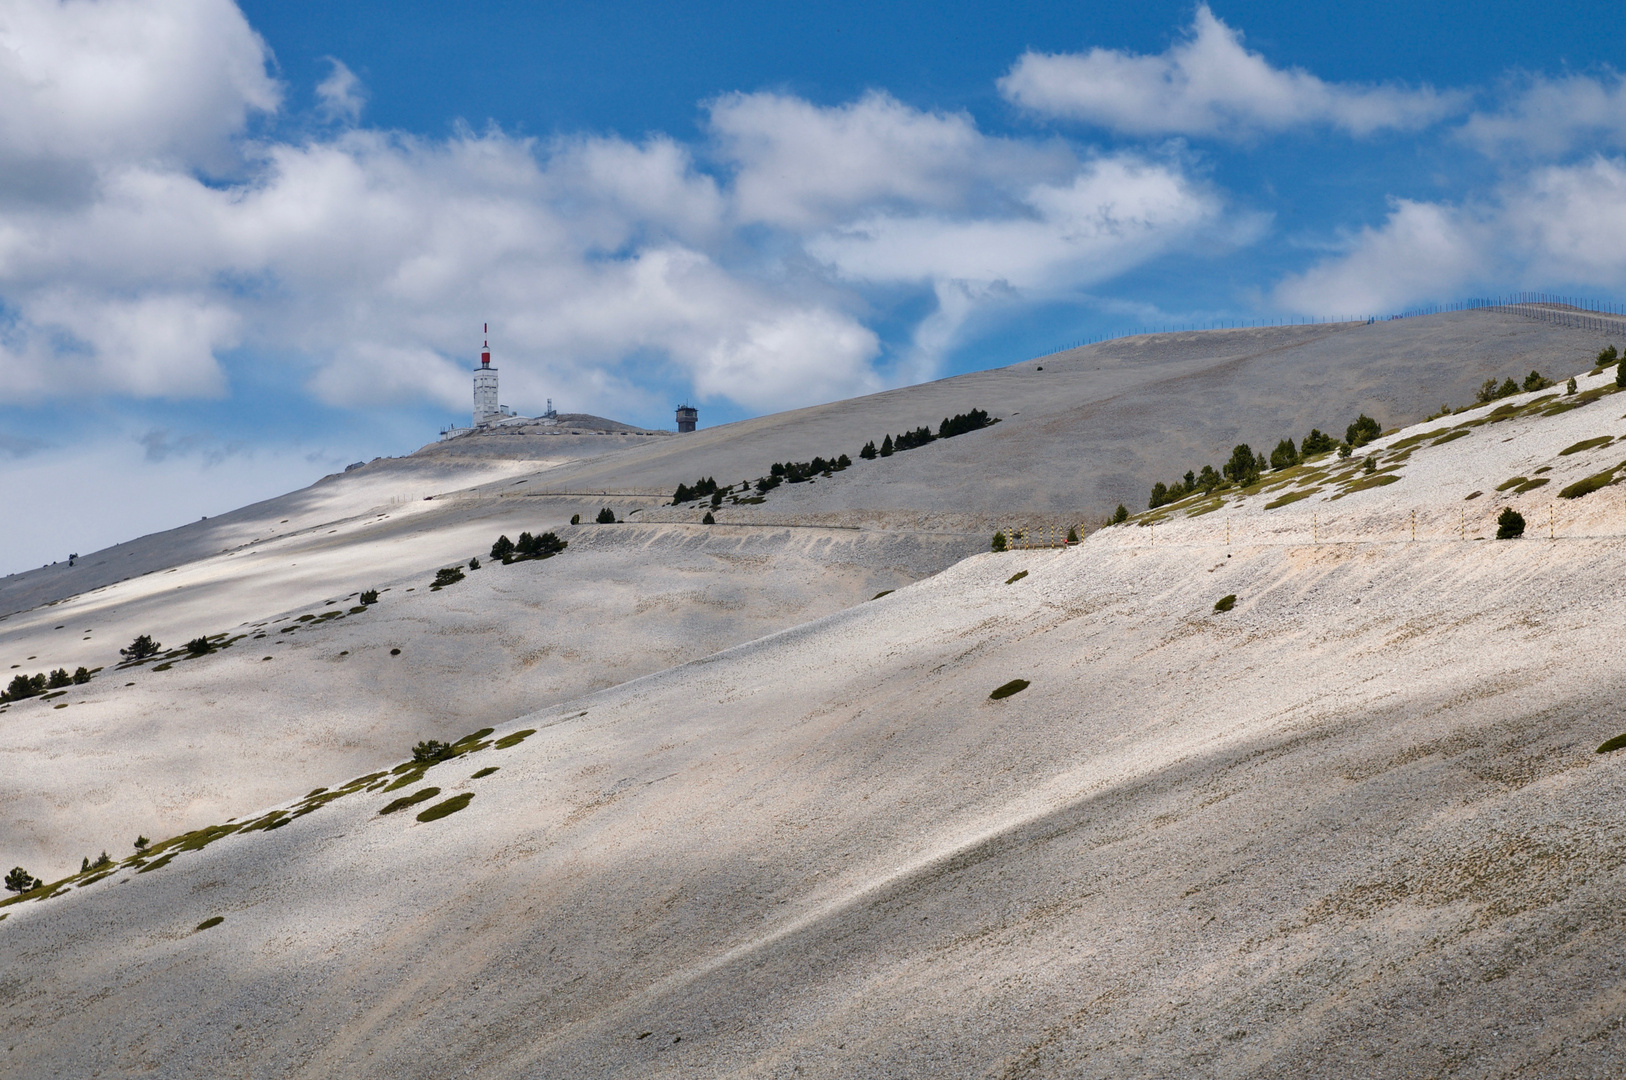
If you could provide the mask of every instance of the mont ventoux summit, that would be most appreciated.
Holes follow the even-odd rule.
[[[1137,335],[904,389],[708,428],[685,408],[671,433],[570,413],[523,418],[502,407],[488,350],[476,370],[473,420],[405,457],[377,459],[278,498],[0,581],[6,888],[0,919],[0,1060],[9,1076],[590,1077],[1597,1077],[1622,1075],[1626,868],[1622,544],[1626,537],[1626,319],[1530,301],[1376,321]]]

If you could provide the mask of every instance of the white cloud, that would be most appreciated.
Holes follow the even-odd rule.
[[[359,121],[366,99],[365,91],[358,77],[341,61],[333,57],[327,57],[331,70],[327,78],[317,84],[318,110],[326,120],[354,124]]]
[[[1487,268],[1483,262],[1483,237],[1477,223],[1455,207],[1397,199],[1386,222],[1380,228],[1366,228],[1349,241],[1347,251],[1281,283],[1276,290],[1276,301],[1290,310],[1305,314],[1380,314],[1395,311],[1416,300],[1449,297]]]
[[[1529,77],[1515,88],[1508,103],[1500,111],[1476,113],[1461,127],[1462,136],[1488,154],[1502,154],[1514,149],[1537,155],[1558,155],[1579,145],[1591,147],[1626,145],[1626,82],[1616,73],[1599,76]]]
[[[1003,217],[955,218],[937,215],[876,215],[813,239],[808,250],[848,276],[874,281],[953,280],[995,283],[1048,294],[1109,278],[1162,252],[1220,216],[1219,199],[1174,169],[1125,154],[1090,162],[1065,184],[1039,184],[1022,193],[1018,212]]]
[[[1007,100],[1037,113],[1095,124],[1134,135],[1178,134],[1235,137],[1312,125],[1328,125],[1362,136],[1386,128],[1405,130],[1422,128],[1461,107],[1462,95],[1390,85],[1330,84],[1305,71],[1274,68],[1261,55],[1245,50],[1239,33],[1220,21],[1204,3],[1198,6],[1189,36],[1155,57],[1097,48],[1083,54],[1025,53],[998,84]]]
[[[0,11],[0,185],[0,198],[51,201],[83,194],[100,170],[116,162],[160,161],[187,168],[226,171],[237,161],[230,144],[252,114],[276,109],[281,90],[266,71],[269,51],[231,0],[7,0]]]
[[[1012,182],[1030,183],[1038,177],[1065,175],[1073,165],[1072,153],[1058,146],[1035,145],[984,136],[968,115],[926,112],[906,106],[887,94],[872,91],[851,104],[823,108],[801,99],[768,93],[726,95],[710,103],[710,129],[722,157],[737,169],[732,186],[735,213],[742,222],[761,222],[796,229],[815,227],[887,204],[961,210]]]
[[[1490,198],[1464,206],[1397,200],[1382,226],[1364,229],[1348,240],[1345,251],[1300,274],[1285,279],[1276,289],[1276,300],[1288,309],[1307,314],[1389,312],[1420,301],[1452,298],[1468,290],[1500,291],[1509,282],[1544,282],[1612,288],[1626,287],[1626,161],[1600,157],[1579,164],[1543,167],[1509,181]]]
[[[1179,246],[1196,246],[1201,236],[1232,243],[1249,241],[1260,222],[1245,217],[1228,223],[1220,198],[1173,167],[1126,154],[1089,161],[1064,183],[1038,183],[1013,196],[1011,211],[999,216],[954,216],[937,213],[878,213],[811,238],[807,250],[844,277],[874,283],[914,283],[931,287],[938,307],[916,330],[912,374],[921,378],[931,373],[932,361],[951,345],[963,324],[982,311],[1017,302],[1055,297],[1108,280]]]

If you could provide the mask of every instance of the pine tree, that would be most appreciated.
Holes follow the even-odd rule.
[[[872,439],[866,443],[860,453],[860,458],[867,460],[874,460],[877,456],[877,449]]]
[[[44,883],[36,878],[23,868],[19,866],[13,868],[5,877],[4,882],[5,890],[19,894],[28,892]]]
[[[616,523],[616,518],[611,508],[605,507],[597,514],[596,523],[601,524]]]
[[[879,451],[880,457],[889,457],[893,455],[894,451],[893,441],[889,433],[885,437]]]
[[[1287,438],[1280,441],[1270,456],[1270,464],[1272,468],[1280,470],[1298,464],[1299,456],[1291,438]]]

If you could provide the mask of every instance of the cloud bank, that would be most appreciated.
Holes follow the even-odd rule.
[[[0,36],[0,227],[0,380],[14,401],[44,401],[60,393],[179,399],[230,394],[223,357],[239,349],[287,367],[323,403],[354,407],[430,402],[463,411],[476,325],[490,321],[509,401],[537,408],[546,395],[584,409],[645,405],[651,380],[760,411],[837,398],[932,374],[964,324],[983,308],[1063,293],[1155,258],[1219,226],[1223,200],[1176,161],[1131,153],[1094,158],[1056,140],[989,137],[968,115],[919,110],[878,91],[831,107],[776,93],[728,94],[707,103],[704,143],[580,136],[539,142],[492,129],[430,139],[360,126],[366,88],[340,59],[317,88],[316,126],[297,139],[269,137],[284,96],[265,45],[229,0],[17,0]],[[878,287],[913,289],[938,301],[902,356],[891,355],[867,320]]]

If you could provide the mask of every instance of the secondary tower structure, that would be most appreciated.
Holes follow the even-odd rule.
[[[698,418],[698,410],[687,403],[678,407],[676,411],[676,424],[678,433],[689,433],[696,430]]]

